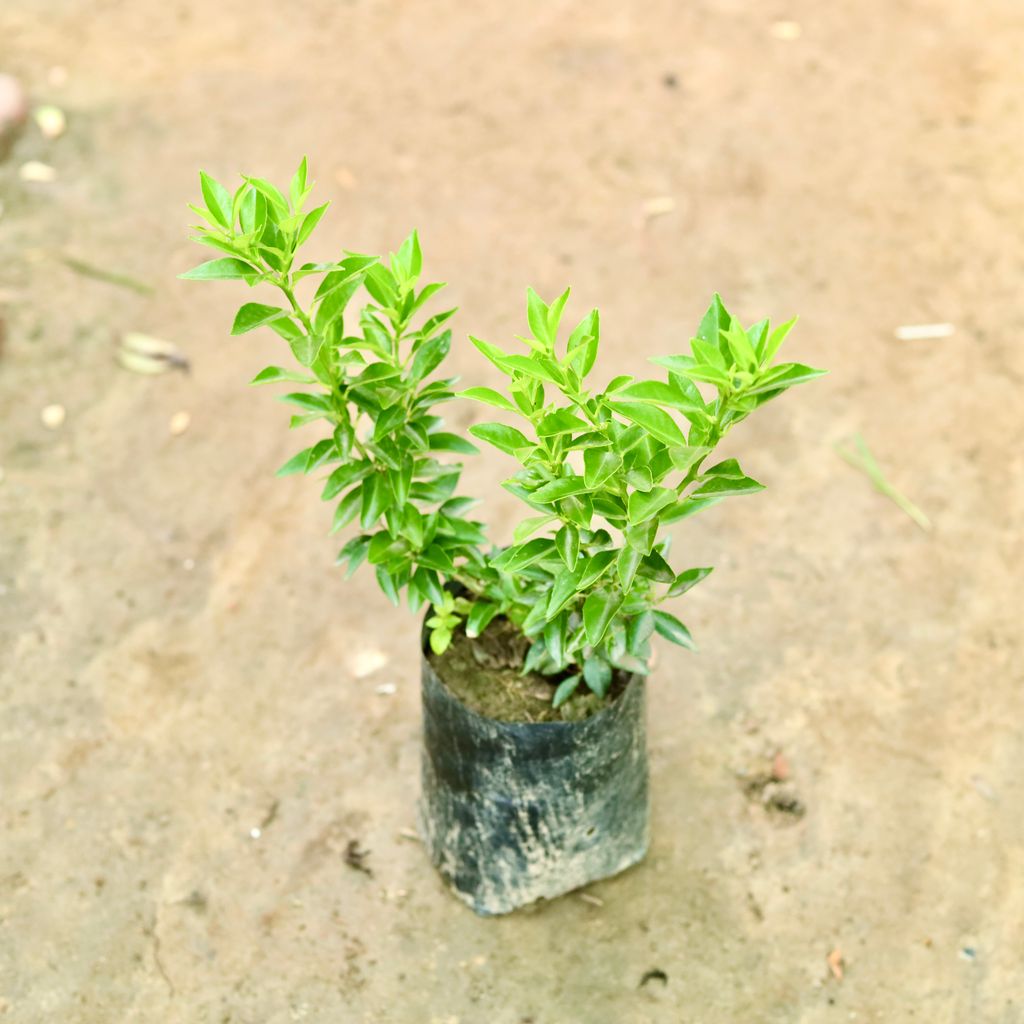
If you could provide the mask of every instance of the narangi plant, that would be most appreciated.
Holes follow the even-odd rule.
[[[278,290],[277,303],[247,302],[238,310],[232,334],[268,327],[286,341],[297,367],[268,366],[253,381],[291,385],[283,400],[296,407],[291,426],[322,425],[324,436],[286,461],[279,474],[323,474],[322,499],[336,503],[332,528],[353,531],[338,556],[350,572],[368,562],[388,599],[428,610],[424,629],[435,660],[422,662],[424,736],[419,826],[430,858],[455,892],[481,914],[502,913],[616,873],[642,859],[648,846],[649,814],[643,688],[654,633],[691,648],[690,631],[662,605],[704,579],[711,569],[672,564],[667,527],[728,497],[762,490],[733,457],[715,462],[711,454],[728,431],[762,404],[822,371],[774,359],[793,322],[772,329],[766,320],[745,329],[715,296],[685,354],[654,357],[665,373],[658,379],[615,378],[601,389],[591,382],[600,344],[600,315],[593,309],[569,332],[561,328],[568,290],[549,303],[527,290],[527,331],[515,353],[474,337],[471,343],[506,378],[503,392],[479,385],[457,393],[439,368],[451,349],[453,309],[427,311],[443,285],[421,282],[422,254],[415,232],[387,259],[350,252],[330,262],[300,262],[298,255],[326,210],[326,204],[306,210],[311,188],[304,159],[285,194],[263,178],[246,177],[233,194],[204,173],[196,239],[221,254],[183,275],[191,280],[234,279]],[[468,433],[515,460],[516,470],[504,485],[528,510],[505,547],[489,545],[482,524],[468,516],[475,501],[459,493],[460,457],[478,452],[467,438],[445,430],[436,407],[459,396],[496,408],[504,418],[471,426]],[[453,686],[453,641],[462,629],[472,649],[471,675],[489,685],[499,677],[487,667],[486,641],[512,631],[522,676],[546,676],[553,720],[529,722],[479,714]],[[347,310],[361,288],[368,297],[355,316]]]
[[[799,364],[774,361],[793,319],[773,329],[765,319],[745,329],[715,295],[685,354],[656,356],[651,361],[666,371],[660,380],[618,376],[599,389],[591,381],[600,345],[600,314],[594,308],[566,335],[561,326],[569,289],[549,303],[527,290],[527,331],[515,353],[473,336],[471,343],[507,379],[504,393],[482,385],[454,392],[455,378],[437,375],[453,341],[449,323],[456,310],[424,311],[445,285],[421,282],[422,253],[415,231],[387,259],[350,252],[331,262],[299,262],[299,255],[329,205],[306,209],[312,187],[304,158],[286,194],[264,179],[246,176],[233,194],[204,172],[196,240],[225,254],[181,275],[190,280],[234,279],[278,289],[279,303],[245,302],[234,318],[232,335],[267,327],[284,338],[298,367],[267,366],[252,381],[293,386],[282,398],[297,409],[290,426],[322,423],[326,435],[285,462],[278,475],[325,473],[321,498],[336,503],[332,529],[356,528],[337,556],[350,572],[368,561],[384,594],[397,606],[403,598],[414,612],[429,603],[429,644],[442,655],[458,628],[476,638],[496,616],[504,616],[531,641],[522,669],[551,677],[553,705],[564,705],[581,686],[605,698],[615,671],[646,674],[654,632],[683,647],[694,646],[689,629],[662,604],[683,594],[710,574],[711,568],[673,565],[666,527],[730,497],[764,489],[732,458],[714,462],[711,453],[731,429],[764,403],[824,372]],[[514,460],[518,468],[503,484],[529,511],[504,547],[489,546],[482,524],[468,516],[476,501],[458,493],[461,466],[449,457],[478,454],[470,440],[445,430],[436,407],[459,396],[496,408],[514,422],[478,422],[468,433]],[[369,298],[354,317],[347,310],[361,287]],[[319,282],[310,296],[300,299],[309,278]]]

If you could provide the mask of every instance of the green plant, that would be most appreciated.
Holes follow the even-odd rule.
[[[204,205],[191,207],[203,220],[195,240],[227,253],[182,275],[190,279],[234,279],[277,287],[285,304],[245,303],[234,318],[233,335],[268,326],[286,340],[302,371],[267,366],[252,383],[287,382],[302,385],[283,399],[299,408],[291,426],[323,421],[329,434],[288,461],[279,474],[327,472],[321,497],[336,502],[335,531],[357,520],[359,529],[338,554],[350,573],[365,561],[373,565],[381,588],[397,606],[403,593],[412,611],[431,603],[430,645],[441,654],[460,625],[474,638],[498,615],[504,615],[532,640],[524,666],[555,679],[554,704],[564,703],[582,682],[601,697],[609,691],[613,669],[646,673],[652,633],[692,648],[690,632],[662,603],[689,590],[712,571],[705,567],[673,569],[665,527],[729,497],[763,489],[730,458],[705,468],[709,455],[729,430],[766,401],[824,372],[793,363],[772,362],[793,321],[772,330],[765,320],[745,330],[715,296],[690,345],[690,354],[656,357],[666,379],[616,378],[598,392],[588,384],[600,343],[599,313],[594,309],[560,342],[560,328],[569,290],[549,304],[528,289],[526,351],[512,354],[475,337],[471,342],[507,379],[506,393],[475,386],[459,393],[517,418],[518,427],[495,421],[473,425],[469,433],[515,459],[520,468],[503,485],[532,509],[503,549],[488,548],[482,525],[466,515],[476,502],[457,493],[461,466],[448,458],[478,451],[467,439],[445,431],[434,407],[456,397],[453,379],[433,376],[450,349],[452,308],[426,317],[422,309],[444,285],[420,283],[422,253],[415,231],[388,259],[347,252],[337,262],[296,264],[297,253],[322,217],[326,204],[304,212],[310,191],[304,159],[285,195],[264,179],[246,177],[233,195],[206,174],[200,175]],[[370,298],[347,329],[347,305],[362,286]],[[307,277],[320,279],[315,292],[301,303],[297,293]]]

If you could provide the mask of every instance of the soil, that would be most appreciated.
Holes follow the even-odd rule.
[[[1021,1024],[1024,933],[1024,583],[1024,289],[1024,61],[1024,22],[1017,0],[539,2],[182,0],[5,0],[0,5],[0,61],[32,97],[67,111],[68,132],[49,142],[29,123],[0,171],[0,774],[0,1021],[7,1024],[732,1024]],[[200,166],[229,181],[238,170],[285,181],[304,152],[329,208],[311,258],[392,249],[416,225],[430,276],[451,282],[452,368],[466,386],[501,383],[465,335],[513,346],[525,323],[525,285],[551,296],[573,283],[567,317],[602,308],[598,380],[642,371],[647,354],[681,352],[715,289],[746,322],[801,314],[789,355],[831,374],[766,406],[729,438],[729,451],[768,491],[725,502],[677,526],[675,557],[716,572],[673,606],[701,646],[696,654],[662,644],[647,690],[654,819],[648,860],[619,878],[505,920],[480,920],[447,893],[413,838],[420,754],[418,622],[388,604],[365,569],[344,581],[318,481],[272,475],[311,436],[287,429],[288,409],[245,382],[284,353],[271,331],[228,337],[245,287],[177,281],[203,254],[184,239]],[[522,507],[499,487],[515,464],[490,450],[465,475],[495,544],[508,543]],[[176,342],[192,370],[145,377],[117,365],[117,338],[137,330]],[[860,431],[889,479],[930,516],[927,533],[837,455],[834,446]],[[80,274],[61,254],[149,285],[148,293]],[[782,786],[750,795],[745,780],[770,771],[781,751],[790,769]],[[950,322],[948,337],[899,341],[897,326]],[[454,401],[444,413],[458,431],[490,411]],[[33,159],[56,168],[51,183],[22,182],[17,169]],[[40,417],[53,404],[67,415],[51,430]],[[345,860],[361,850],[372,877]]]
[[[470,639],[461,627],[456,630],[449,648],[440,656],[430,652],[427,657],[444,684],[469,707],[483,716],[510,722],[580,721],[602,710],[624,690],[629,678],[627,674],[615,672],[607,698],[602,698],[590,691],[582,681],[574,694],[558,708],[551,706],[555,688],[569,673],[549,677],[537,672],[522,673],[522,666],[530,641],[507,619],[498,616],[478,638]]]

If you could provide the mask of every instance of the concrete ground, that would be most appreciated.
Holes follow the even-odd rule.
[[[281,1024],[292,1021],[399,1024],[835,1024],[848,1021],[1014,1024],[1024,1021],[1024,653],[1020,623],[1024,455],[1023,19],[1014,0],[869,0],[856,4],[485,2],[195,0],[8,0],[0,6],[0,65],[68,114],[68,133],[50,143],[29,128],[0,168],[0,467],[0,1018],[6,1024]],[[315,482],[271,476],[296,446],[283,408],[244,383],[281,348],[275,336],[226,337],[244,289],[176,281],[201,255],[184,237],[198,169],[284,178],[304,152],[332,205],[315,253],[392,248],[417,225],[431,276],[449,281],[460,310],[452,363],[467,383],[495,383],[465,334],[507,341],[522,327],[526,283],[549,295],[572,283],[571,312],[601,306],[606,338],[597,375],[639,371],[647,354],[681,352],[713,289],[746,318],[803,316],[790,352],[832,374],[765,409],[729,442],[769,492],[723,505],[679,527],[687,563],[718,568],[678,609],[701,643],[699,655],[664,648],[649,692],[655,832],[649,860],[623,877],[512,918],[480,920],[446,894],[412,838],[419,752],[417,622],[386,604],[367,573],[343,582]],[[193,372],[143,378],[115,364],[116,337],[141,329],[179,343]],[[835,454],[835,444],[861,431],[886,473],[933,520],[926,533]],[[519,509],[496,485],[510,465],[493,452],[466,474],[497,540],[506,540]],[[774,812],[745,783],[781,752],[804,816]],[[151,283],[147,295],[72,271],[67,256]],[[943,340],[897,341],[896,326],[940,321],[956,326]],[[56,182],[24,183],[17,169],[31,159],[54,166]],[[350,840],[367,850],[372,877],[344,863]],[[67,411],[63,425],[47,430],[40,410],[56,402]],[[459,402],[447,414],[462,427],[481,412]],[[184,434],[168,430],[177,412],[191,415]]]

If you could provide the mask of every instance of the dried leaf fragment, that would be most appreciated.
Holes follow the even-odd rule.
[[[28,161],[19,167],[19,176],[22,181],[36,183],[53,183],[57,178],[57,172],[55,168],[40,161]]]
[[[836,980],[842,982],[844,975],[844,971],[843,966],[844,964],[842,952],[837,946],[828,955],[826,959],[827,964],[831,973]]]
[[[117,355],[118,360],[123,367],[136,373],[152,375],[163,373],[170,369],[180,369],[187,372],[190,364],[179,348],[172,343],[152,336],[136,332],[128,332],[123,335]]]

